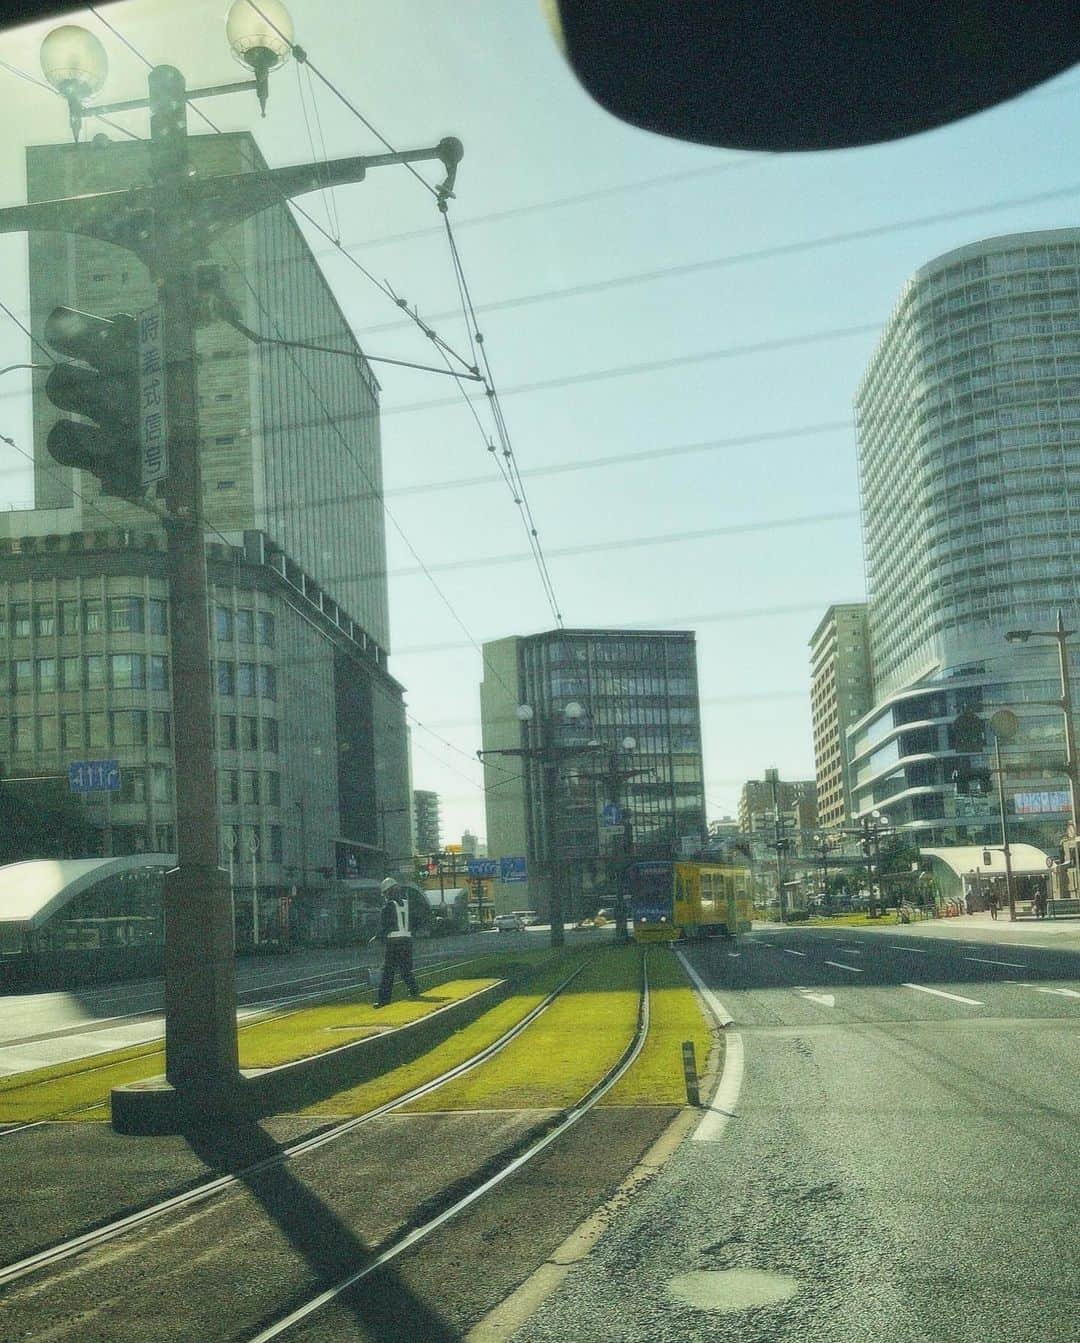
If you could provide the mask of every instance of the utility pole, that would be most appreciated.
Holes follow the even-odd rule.
[[[778,770],[774,768],[765,770],[765,779],[771,786],[773,806],[774,832],[774,845],[776,853],[777,875],[777,894],[779,919],[781,923],[785,922],[783,901],[784,877],[783,855],[786,841],[783,837],[783,828],[779,800],[779,779]]]
[[[257,80],[189,92],[181,71],[165,64],[150,70],[147,99],[83,108],[83,98],[102,84],[74,77],[56,77],[55,86],[68,100],[76,136],[83,113],[149,108],[149,185],[0,210],[0,232],[56,231],[88,236],[129,250],[144,262],[156,284],[163,332],[167,466],[165,524],[169,564],[178,866],[165,879],[165,1037],[167,1077],[186,1108],[203,1116],[233,1108],[240,1086],[236,1034],[235,955],[231,901],[219,862],[207,578],[200,457],[195,334],[199,319],[199,269],[213,238],[258,213],[305,192],[362,180],[371,167],[430,159],[442,161],[448,177],[436,196],[445,206],[463,151],[459,141],[447,138],[436,147],[213,177],[191,174],[186,113],[189,99],[255,88],[264,99],[267,73],[281,58],[258,47],[249,54]]]
[[[614,865],[616,873],[616,940],[623,943],[629,940],[627,913],[624,883],[624,875],[629,868],[633,852],[633,824],[631,811],[623,805],[623,785],[632,778],[655,773],[650,767],[629,768],[620,763],[620,749],[610,747],[605,772],[598,774],[582,774],[583,778],[592,779],[603,783],[609,800],[622,815],[618,823],[622,850]],[[625,736],[620,743],[621,751],[628,755],[637,749],[637,740],[631,736]]]

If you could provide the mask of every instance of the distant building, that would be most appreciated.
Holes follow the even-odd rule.
[[[481,845],[478,836],[467,830],[462,834],[461,841],[461,853],[467,858],[474,858],[482,856],[479,852]]]
[[[627,841],[636,857],[672,857],[683,851],[685,840],[699,847],[705,838],[705,807],[695,638],[692,632],[584,629],[509,638],[485,644],[481,703],[484,750],[559,747],[559,769],[547,768],[538,760],[488,755],[484,761],[488,849],[496,857],[527,859],[528,881],[495,886],[499,911],[533,907],[548,912],[552,881],[563,882],[564,910],[587,912],[611,897],[616,868],[626,855]],[[611,765],[648,773],[610,780]],[[532,718],[525,723],[517,715],[519,705],[531,706]],[[569,720],[564,712],[570,704],[580,706],[581,717]]]
[[[814,780],[792,781],[777,780],[774,785],[767,772],[765,780],[749,780],[742,787],[739,802],[739,826],[743,836],[750,836],[755,853],[774,848],[777,836],[788,841],[790,851],[796,853],[805,851],[817,827],[816,786]]]
[[[843,826],[851,817],[849,766],[846,751],[846,729],[866,713],[872,702],[872,691],[866,603],[851,603],[830,605],[810,640],[811,706],[816,775],[817,824],[827,829]]]
[[[438,853],[441,847],[440,820],[440,803],[439,796],[435,791],[421,790],[413,790],[414,822],[417,853],[423,855]]]

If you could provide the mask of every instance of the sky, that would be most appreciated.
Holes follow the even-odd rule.
[[[1003,107],[900,143],[829,153],[754,156],[665,139],[623,124],[589,100],[560,55],[537,0],[403,0],[372,5],[295,0],[289,11],[312,64],[397,148],[425,146],[455,134],[466,146],[450,214],[505,416],[566,626],[687,628],[697,631],[708,817],[734,813],[741,783],[775,765],[786,778],[813,778],[807,641],[828,605],[864,597],[852,400],[860,377],[907,278],[925,261],[978,238],[1077,223],[1080,171],[1073,163],[1080,78],[1074,71]],[[442,795],[443,841],[485,830],[479,744],[480,642],[552,628],[554,621],[513,500],[459,391],[448,377],[380,365],[392,637],[391,671],[405,685],[412,728],[414,785]],[[446,239],[431,196],[401,167],[302,202],[364,266],[410,302],[456,350],[469,350]],[[372,132],[319,80],[290,62],[274,74],[265,121],[250,94],[206,100],[203,107],[224,130],[251,129],[272,166],[380,150]],[[150,61],[178,64],[193,88],[240,76],[224,40],[224,5],[133,0],[103,7],[107,21]],[[368,353],[427,363],[430,343],[354,265],[304,224],[324,273]],[[0,205],[25,200],[24,146],[67,138],[65,104],[1,67],[6,129],[0,148]],[[143,96],[146,67],[90,13],[69,17],[97,33],[110,56],[103,101]],[[27,374],[9,373],[0,390],[0,432],[30,450]],[[25,241],[0,237],[0,301],[26,321]],[[33,488],[25,457],[0,443],[0,507],[28,506]],[[38,78],[40,40],[54,22],[0,36],[0,59]],[[26,336],[0,311],[0,367],[30,358]],[[115,119],[145,135],[145,113]]]

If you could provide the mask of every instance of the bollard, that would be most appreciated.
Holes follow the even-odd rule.
[[[692,1041],[685,1041],[682,1045],[682,1056],[687,1098],[687,1103],[694,1107],[700,1107],[700,1093],[694,1046]]]

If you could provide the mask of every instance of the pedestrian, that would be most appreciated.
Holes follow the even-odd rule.
[[[412,999],[420,997],[420,992],[413,970],[413,954],[408,891],[401,891],[399,896],[397,882],[388,876],[381,884],[384,901],[382,909],[379,934],[384,944],[384,964],[379,988],[374,1007],[381,1008],[388,1004],[392,996],[395,974],[400,973]]]
[[[988,907],[992,919],[996,920],[998,916],[999,904],[998,898],[996,892],[991,890],[988,899]]]
[[[1046,917],[1047,907],[1047,901],[1045,889],[1040,885],[1037,889],[1035,895],[1035,907],[1037,917],[1041,919]]]

